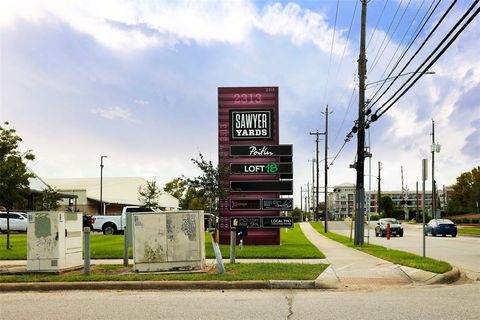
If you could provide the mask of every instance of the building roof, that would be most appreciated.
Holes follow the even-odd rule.
[[[113,204],[136,205],[141,205],[139,199],[139,190],[144,188],[147,186],[147,182],[144,178],[138,177],[104,177],[102,183],[102,201]],[[100,178],[64,178],[60,179],[45,179],[48,184],[54,188],[68,193],[68,190],[86,190],[87,197],[96,201],[100,201]],[[158,199],[159,203],[161,207],[175,208],[179,208],[178,199],[167,193],[162,192]]]

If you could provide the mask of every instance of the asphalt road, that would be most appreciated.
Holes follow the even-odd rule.
[[[34,319],[38,320],[73,319],[208,319],[304,319],[416,319],[478,319],[480,308],[478,301],[480,294],[480,283],[476,282],[471,284],[436,286],[407,287],[388,289],[344,291],[298,290],[203,291],[93,291],[0,293],[0,319]]]
[[[438,236],[436,237],[426,236],[426,256],[448,262],[460,268],[466,272],[470,278],[480,278],[480,237],[468,237],[459,235],[455,238]],[[376,237],[374,232],[375,222],[371,222],[370,237],[370,243],[377,244],[390,248],[397,249],[421,255],[423,254],[422,229],[422,225],[417,225],[401,224],[404,228],[404,237],[393,237],[389,240],[381,237]],[[350,223],[339,221],[329,222],[330,230],[343,235],[350,236]],[[365,236],[367,236],[367,229],[365,229]],[[364,242],[367,242],[367,237]]]

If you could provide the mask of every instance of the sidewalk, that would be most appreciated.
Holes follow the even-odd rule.
[[[357,250],[347,247],[320,234],[308,223],[300,223],[300,226],[305,235],[314,245],[326,255],[330,267],[321,274],[317,280],[318,287],[333,288],[355,286],[407,285],[418,283],[429,283],[438,281],[438,275],[434,273],[398,265],[375,257]]]

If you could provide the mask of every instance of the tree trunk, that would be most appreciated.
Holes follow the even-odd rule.
[[[7,236],[6,245],[6,249],[9,250],[11,249],[10,242],[10,223],[9,223],[10,218],[9,216],[10,210],[7,206],[7,230],[6,228]]]

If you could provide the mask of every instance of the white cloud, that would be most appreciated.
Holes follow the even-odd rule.
[[[116,107],[101,108],[97,108],[90,111],[94,114],[97,114],[104,118],[111,120],[117,119],[121,119],[134,123],[140,123],[140,121],[136,119],[134,119],[131,113],[128,109],[115,106]]]
[[[134,103],[140,105],[149,105],[150,103],[149,101],[140,99],[136,99],[138,100],[134,100]]]
[[[0,27],[13,26],[17,20],[47,21],[55,17],[65,22],[78,31],[88,34],[107,47],[117,50],[125,51],[147,48],[153,46],[173,46],[179,42],[187,43],[191,41],[206,45],[213,42],[223,42],[238,45],[247,43],[251,31],[257,29],[271,35],[288,36],[294,44],[299,45],[311,42],[325,52],[329,51],[333,30],[329,25],[326,15],[303,9],[293,2],[283,6],[277,2],[264,8],[263,14],[259,14],[257,9],[249,0],[229,1],[143,1],[85,0],[81,1],[29,0],[5,0],[0,7]],[[335,52],[342,50],[345,42],[337,32]]]

